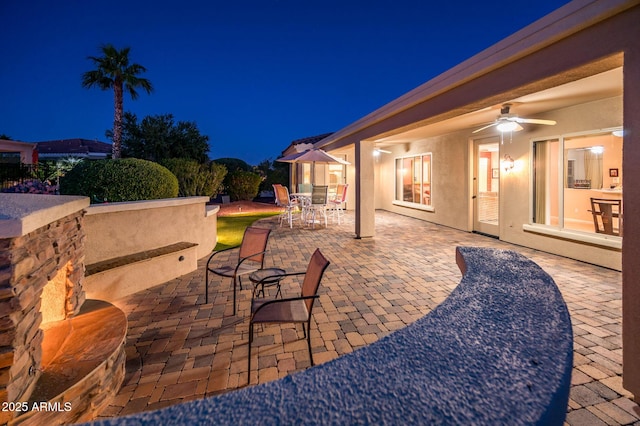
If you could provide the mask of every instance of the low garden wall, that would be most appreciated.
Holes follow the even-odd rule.
[[[88,298],[111,301],[162,283],[197,269],[197,260],[211,253],[216,244],[217,206],[208,206],[209,197],[186,197],[158,200],[99,204],[88,207],[85,215],[86,251],[85,263],[86,267],[85,289]]]
[[[573,339],[570,317],[565,303],[553,279],[534,263],[515,252],[484,248],[458,247],[456,260],[463,274],[461,282],[448,298],[429,314],[412,324],[368,346],[334,360],[282,379],[217,396],[123,418],[108,419],[98,423],[111,425],[156,424],[192,425],[213,421],[217,424],[427,424],[505,424],[562,425],[566,416],[573,359]]]

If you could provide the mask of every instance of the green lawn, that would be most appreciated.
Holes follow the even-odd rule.
[[[239,246],[241,244],[243,235],[246,228],[253,224],[256,220],[276,215],[280,213],[274,212],[268,213],[246,214],[241,215],[223,216],[217,218],[217,244],[214,250],[222,250],[227,248]]]

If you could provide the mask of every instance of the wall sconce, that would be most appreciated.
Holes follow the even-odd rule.
[[[512,157],[511,157],[507,154],[505,154],[503,162],[503,168],[506,174],[507,173],[509,172],[514,168],[515,162]]]

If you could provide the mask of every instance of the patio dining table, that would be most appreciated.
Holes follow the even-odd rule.
[[[304,192],[300,192],[298,193],[294,193],[290,194],[293,199],[299,200],[302,211],[302,221],[303,225],[311,225],[315,226],[316,223],[320,223],[320,221],[315,219],[309,220],[304,216],[309,213],[308,210],[312,203],[312,193]]]
[[[308,192],[299,192],[297,193],[292,193],[289,195],[293,198],[302,199],[309,199],[310,201],[312,193]]]
[[[305,192],[300,192],[296,193],[291,193],[290,196],[292,200],[296,200],[299,201],[300,207],[302,210],[306,206],[310,205],[311,203],[311,199],[312,195],[309,191],[309,193]]]

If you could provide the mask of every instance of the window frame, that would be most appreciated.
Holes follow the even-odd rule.
[[[433,152],[421,152],[419,153],[411,154],[395,157],[393,161],[394,166],[393,193],[393,199],[392,204],[398,206],[431,212],[435,211],[434,205],[433,188],[433,169],[434,159]],[[430,190],[429,198],[430,204],[426,204],[406,201],[397,199],[398,195],[398,167],[397,169],[398,160],[404,161],[406,159],[414,159],[417,157],[421,157],[421,170],[424,170],[424,157],[429,156],[429,180]],[[420,193],[424,193],[424,179],[421,175],[420,184]],[[412,167],[415,168],[415,162]]]
[[[530,232],[563,239],[617,249],[622,249],[622,237],[593,232],[570,229],[564,227],[565,217],[564,211],[566,170],[564,166],[565,156],[565,140],[573,138],[603,135],[615,131],[623,130],[621,126],[604,129],[596,129],[587,131],[555,135],[551,135],[530,140],[529,155],[529,165],[530,169],[529,180],[529,214],[528,223],[522,225],[522,229],[526,232]],[[563,154],[558,156],[557,166],[561,177],[558,181],[558,225],[539,224],[534,222],[536,208],[535,201],[535,143],[547,141],[559,141],[559,151]]]

